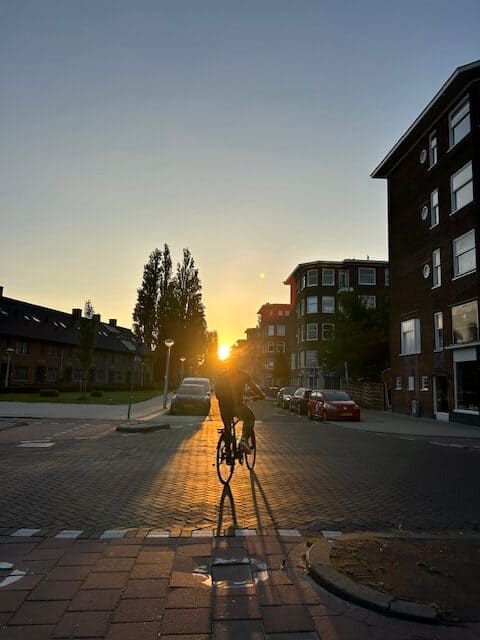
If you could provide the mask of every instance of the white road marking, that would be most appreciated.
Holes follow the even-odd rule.
[[[203,530],[199,529],[197,530],[193,530],[192,533],[192,537],[213,537],[213,530]]]
[[[0,562],[0,570],[4,570],[13,568],[13,564],[9,562]]]
[[[0,583],[0,588],[14,583],[21,579],[22,577],[26,575],[26,572],[16,569],[14,569],[11,573],[10,575],[3,579]]]
[[[11,534],[14,537],[29,537],[33,536],[38,533],[40,533],[41,529],[20,528],[15,532]]]
[[[257,533],[256,529],[235,529],[235,535],[239,537],[253,536],[257,535]]]
[[[156,529],[149,532],[146,537],[149,538],[169,538],[170,536],[169,531],[159,530]]]
[[[128,531],[124,529],[122,530],[112,529],[104,531],[100,537],[100,539],[108,539],[119,538],[123,538],[127,532]]]
[[[55,444],[52,442],[47,442],[43,441],[41,442],[23,442],[17,446],[20,446],[18,447],[35,448],[47,448],[52,446]]]
[[[55,538],[62,539],[75,539],[81,535],[82,531],[83,530],[73,530],[65,529],[61,531],[55,536]]]
[[[341,531],[337,531],[326,530],[322,531],[322,533],[325,538],[334,538],[338,537],[342,535],[342,533]]]
[[[278,532],[279,535],[285,537],[301,537],[301,533],[298,530],[294,529],[279,529]]]

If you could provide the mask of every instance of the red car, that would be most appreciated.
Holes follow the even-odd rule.
[[[339,420],[343,419],[355,421],[360,421],[360,408],[350,397],[346,392],[334,390],[315,390],[311,392],[307,408],[307,415],[309,419],[319,418],[322,420]]]

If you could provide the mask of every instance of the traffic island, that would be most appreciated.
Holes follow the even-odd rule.
[[[170,425],[164,422],[144,421],[129,421],[131,422],[122,423],[116,427],[116,431],[126,434],[141,433],[145,433],[156,432],[154,431],[169,429]]]
[[[388,615],[430,623],[475,622],[480,620],[480,534],[433,535],[374,533],[346,534],[333,539],[320,539],[310,547],[307,557],[308,567],[313,578],[328,590],[345,599]]]

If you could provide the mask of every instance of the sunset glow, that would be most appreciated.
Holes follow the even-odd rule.
[[[221,345],[218,350],[218,355],[220,360],[225,360],[229,357],[230,353],[230,347],[226,345]]]

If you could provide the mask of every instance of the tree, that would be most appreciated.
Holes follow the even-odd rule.
[[[95,346],[97,331],[97,324],[94,318],[94,308],[90,300],[86,300],[84,307],[84,316],[80,319],[79,336],[79,358],[82,370],[82,379],[83,391],[86,392],[88,376],[89,371],[93,363]]]
[[[134,323],[133,327],[135,335],[145,344],[148,349],[151,349],[156,339],[157,309],[159,294],[161,267],[162,269],[162,252],[156,249],[149,255],[149,260],[144,267],[142,286],[137,291],[137,302],[134,310],[133,317]]]

